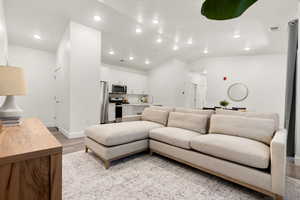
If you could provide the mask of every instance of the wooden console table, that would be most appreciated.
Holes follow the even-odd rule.
[[[40,120],[33,118],[29,119],[25,119],[20,126],[10,127],[4,127],[0,134],[0,200],[62,200],[62,146],[43,124]]]

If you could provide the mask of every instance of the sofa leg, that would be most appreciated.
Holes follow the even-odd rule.
[[[88,153],[88,148],[89,147],[85,146],[85,152]]]
[[[110,161],[106,160],[103,160],[104,165],[105,169],[111,168],[110,167]]]

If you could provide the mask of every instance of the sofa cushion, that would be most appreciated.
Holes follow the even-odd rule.
[[[275,131],[275,125],[274,120],[270,119],[255,118],[251,118],[239,116],[221,115],[212,115],[210,122],[210,128],[209,132],[212,133],[222,134],[229,135],[237,136],[251,139],[259,141],[265,143],[269,145],[272,139],[273,135]]]
[[[198,135],[200,134],[196,132],[183,129],[171,127],[163,127],[165,128],[152,129],[149,134],[149,137],[152,139],[169,144],[175,146],[187,149],[190,149],[190,140],[194,137],[200,136]]]
[[[279,115],[276,113],[268,113],[250,112],[233,111],[231,110],[217,109],[216,112],[216,114],[229,115],[234,115],[252,118],[257,118],[270,119],[274,120],[275,124],[276,131],[277,130],[279,130]]]
[[[207,110],[197,109],[193,109],[185,108],[177,107],[176,109],[175,107],[175,112],[186,113],[199,114],[204,115],[208,115],[210,117],[213,113],[214,115],[214,110]]]
[[[241,164],[257,168],[264,169],[268,168],[270,160],[270,147],[260,142],[255,141],[250,139],[233,136],[224,135],[218,134],[209,134],[207,135],[201,135],[197,137],[192,138],[191,142],[191,146],[194,150],[213,156],[226,160],[232,161]]]
[[[152,108],[145,108],[142,114],[142,120],[146,121],[150,121],[162,124],[162,125],[166,126],[168,118],[169,112],[167,111],[154,109]]]
[[[133,121],[131,122],[125,122],[113,124],[96,125],[88,128],[85,131],[85,135],[90,138],[99,143],[106,146],[113,146],[132,142],[148,138],[150,129],[160,128],[164,126],[162,125],[157,123],[146,121]]]
[[[168,120],[168,127],[174,127],[186,129],[193,131],[195,131],[203,134],[207,133],[207,126],[208,116],[206,115],[194,114],[190,113],[170,112]]]
[[[206,129],[206,134],[208,131],[210,123],[210,119],[211,115],[215,113],[215,111],[213,110],[209,110],[193,109],[187,108],[177,107],[176,109],[175,107],[175,112],[188,113],[197,114],[209,116],[208,117]]]

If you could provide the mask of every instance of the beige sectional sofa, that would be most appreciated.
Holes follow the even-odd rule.
[[[279,130],[279,118],[277,114],[271,114],[222,110],[213,111],[205,110],[195,110],[180,108],[156,107],[151,107],[145,109],[141,116],[133,116],[125,117],[122,123],[114,124],[99,125],[87,128],[85,132],[86,136],[86,150],[90,149],[98,155],[104,162],[106,168],[108,169],[111,161],[149,149],[151,153],[156,153],[186,164],[201,170],[247,187],[278,199],[282,199],[285,192],[286,140],[286,134],[284,130]]]

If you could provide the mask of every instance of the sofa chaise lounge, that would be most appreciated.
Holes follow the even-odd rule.
[[[279,200],[283,198],[285,192],[286,138],[286,134],[284,130],[279,130],[279,118],[277,114],[272,114],[248,112],[243,112],[223,110],[212,111],[208,110],[196,110],[180,108],[156,107],[151,107],[145,109],[141,116],[129,116],[124,118],[123,122],[115,124],[98,125],[90,127],[85,130],[86,138],[86,151],[91,150],[99,156],[103,161],[106,169],[109,168],[111,161],[150,149],[150,154],[156,153],[233,182],[273,197],[274,199]]]

